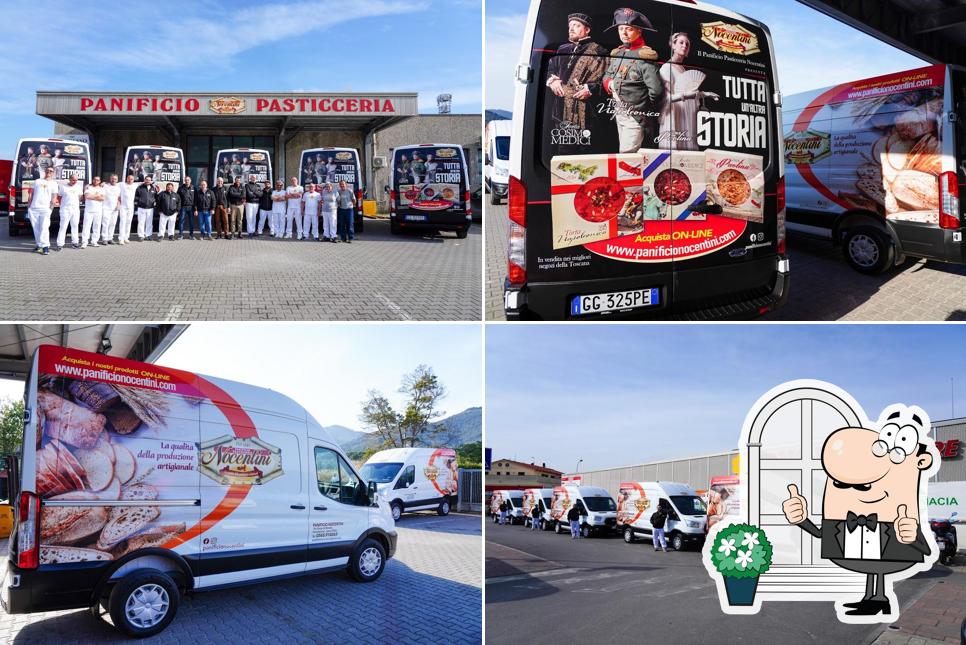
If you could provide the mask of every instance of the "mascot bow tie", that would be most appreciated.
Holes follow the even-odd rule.
[[[857,526],[863,526],[871,531],[875,531],[877,527],[877,514],[874,513],[867,516],[865,515],[857,515],[850,510],[847,514],[846,524],[849,531],[854,531]]]

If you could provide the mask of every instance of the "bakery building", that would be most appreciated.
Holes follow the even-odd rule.
[[[528,488],[551,488],[560,484],[562,472],[546,467],[546,463],[538,464],[533,462],[529,463],[508,459],[498,459],[491,462],[490,469],[486,471],[485,484],[486,492],[503,489],[520,490]]]
[[[358,149],[369,198],[385,203],[390,147],[414,143],[443,142],[463,145],[470,166],[471,190],[480,185],[482,147],[480,114],[419,114],[417,93],[190,93],[80,92],[37,91],[36,113],[54,121],[54,136],[67,135],[89,141],[94,175],[122,174],[124,152],[131,145],[160,145],[181,148],[185,155],[186,171],[196,184],[202,179],[212,180],[217,150],[233,148],[253,148],[269,150],[275,178],[293,176],[299,167],[301,150],[322,147],[345,147]]]

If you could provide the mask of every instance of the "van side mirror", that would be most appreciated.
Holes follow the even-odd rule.
[[[489,154],[487,153],[485,156],[485,165],[491,165],[491,158]]]
[[[370,504],[375,503],[377,495],[377,485],[375,481],[369,481],[367,486],[368,498]]]

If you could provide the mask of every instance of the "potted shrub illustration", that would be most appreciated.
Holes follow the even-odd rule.
[[[753,606],[758,583],[759,576],[768,570],[772,562],[772,546],[761,528],[746,523],[737,523],[721,528],[718,532],[712,548],[711,559],[716,569],[723,577],[727,593],[729,604],[735,606]]]

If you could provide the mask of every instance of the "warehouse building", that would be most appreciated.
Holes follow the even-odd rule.
[[[545,463],[541,464],[521,462],[509,459],[493,460],[490,468],[486,473],[485,490],[489,491],[505,489],[514,490],[522,490],[528,488],[551,488],[560,484],[562,472],[546,467]]]

